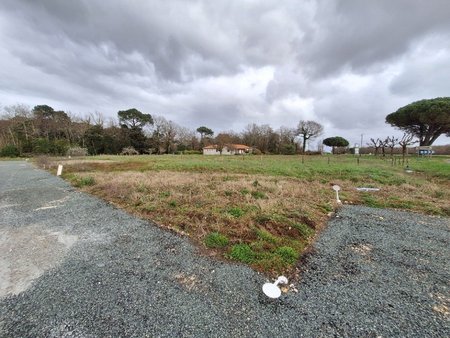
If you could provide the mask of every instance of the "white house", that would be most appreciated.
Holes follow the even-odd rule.
[[[219,150],[219,146],[217,145],[210,145],[203,148],[203,154],[206,155],[239,155],[249,153],[251,152],[252,148],[248,146],[239,144],[227,144],[223,146],[221,150]]]
[[[210,145],[203,148],[203,155],[219,155],[221,154],[220,150],[219,150],[217,145]]]
[[[239,155],[249,153],[251,152],[251,147],[245,145],[237,144],[226,144],[222,149],[222,155]]]

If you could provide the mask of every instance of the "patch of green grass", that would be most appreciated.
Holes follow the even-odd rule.
[[[414,207],[414,203],[411,201],[405,200],[398,198],[394,197],[390,197],[386,202],[386,207],[396,208],[405,209],[410,209]]]
[[[361,197],[364,204],[370,207],[379,208],[381,208],[385,206],[377,200],[374,196],[369,193],[363,193]]]
[[[228,214],[236,218],[238,218],[242,217],[245,213],[245,211],[238,207],[232,207],[227,210]]]
[[[250,193],[250,190],[249,190],[245,188],[243,189],[239,192],[243,195],[246,195]]]
[[[171,196],[171,192],[169,191],[164,191],[160,193],[159,192],[159,197],[164,198],[170,197]]]
[[[235,260],[245,263],[249,264],[254,262],[256,257],[256,254],[248,244],[237,244],[232,246],[230,253],[230,257]]]
[[[157,206],[149,204],[143,206],[142,205],[141,210],[148,212],[153,212],[157,210]]]
[[[95,185],[95,180],[94,178],[90,176],[80,177],[75,176],[74,180],[73,182],[74,186],[79,187],[79,188],[87,186],[91,186]]]
[[[168,202],[169,207],[174,208],[176,208],[178,204],[177,201],[173,200],[171,200],[170,202],[169,200],[169,204]]]
[[[325,203],[324,203],[318,206],[322,209],[322,210],[328,213],[328,212],[332,212],[334,210],[333,205],[329,202]],[[341,193],[341,197],[345,197],[342,195]]]
[[[214,232],[209,234],[205,237],[204,242],[207,247],[214,248],[221,248],[226,247],[229,243],[229,239],[224,235],[217,232]]]
[[[288,264],[292,264],[296,262],[297,261],[299,257],[299,253],[295,251],[292,247],[287,246],[283,246],[281,247],[280,247],[274,252],[278,255]]]
[[[252,191],[251,194],[253,198],[258,199],[265,199],[267,198],[266,194],[260,191]]]
[[[279,242],[279,239],[275,236],[271,234],[271,233],[264,229],[257,229],[255,230],[257,237],[261,240],[266,241],[270,243],[275,244]]]
[[[314,234],[314,230],[312,229],[307,225],[303,223],[293,223],[292,226],[293,227],[297,230],[298,230],[301,235],[303,238],[307,238],[313,235]]]

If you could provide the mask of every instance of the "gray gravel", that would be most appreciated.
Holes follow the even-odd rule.
[[[244,266],[216,261],[200,255],[189,240],[160,229],[154,225],[129,215],[98,199],[76,191],[62,180],[22,162],[0,162],[0,230],[4,237],[3,248],[9,245],[10,257],[3,261],[4,280],[19,271],[34,278],[22,292],[11,292],[0,298],[0,337],[275,337],[450,337],[449,316],[450,245],[449,219],[404,212],[355,206],[344,206],[331,221],[316,243],[314,252],[305,260],[303,278],[297,287],[300,292],[284,294],[278,301],[270,301],[259,291],[266,278]],[[14,234],[32,229],[48,234],[42,248],[55,247],[52,263],[46,265],[43,259],[31,260],[38,255],[37,238],[30,238],[30,246],[37,250],[17,263],[10,242],[15,240]]]

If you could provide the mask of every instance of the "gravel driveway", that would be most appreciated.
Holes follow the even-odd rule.
[[[296,286],[299,292],[284,294],[278,301],[270,301],[259,291],[266,278],[244,266],[216,261],[200,255],[189,241],[128,214],[96,198],[76,191],[62,180],[23,162],[0,162],[0,337],[308,337],[450,337],[449,307],[450,253],[450,223],[448,218],[432,217],[411,213],[354,206],[343,207],[316,242],[315,251],[306,261],[302,281]]]

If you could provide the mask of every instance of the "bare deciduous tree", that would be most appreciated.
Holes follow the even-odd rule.
[[[377,156],[379,151],[383,146],[384,142],[379,138],[376,139],[372,138],[370,139],[370,143],[367,143],[368,146],[374,148],[375,156]]]
[[[398,138],[393,137],[395,136],[389,137],[389,135],[386,139],[386,144],[387,146],[390,150],[390,155],[393,156],[393,152],[395,147],[398,143]]]
[[[404,164],[406,153],[407,155],[407,149],[408,145],[410,145],[414,144],[418,142],[418,140],[414,140],[414,135],[411,133],[404,133],[401,139],[398,143],[402,148],[402,154],[403,162]]]
[[[301,136],[303,141],[302,144],[302,150],[304,154],[306,147],[306,141],[312,139],[310,140],[314,139],[319,136],[323,133],[323,126],[320,124],[314,121],[303,121],[303,120],[299,122],[297,129],[297,135]]]

